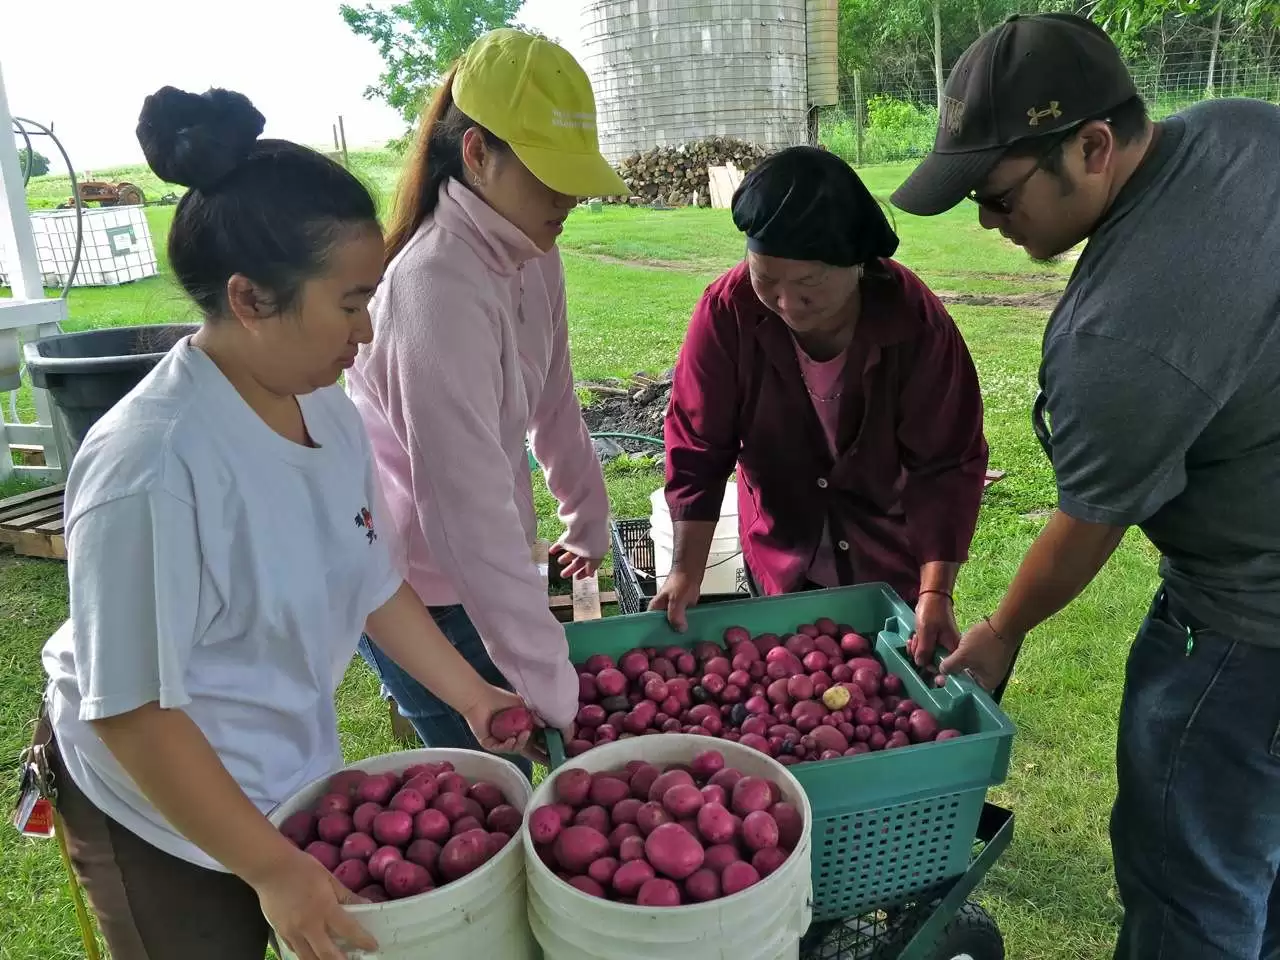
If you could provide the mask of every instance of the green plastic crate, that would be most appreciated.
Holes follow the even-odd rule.
[[[678,635],[668,626],[664,612],[654,612],[565,625],[572,661],[579,664],[596,652],[616,656],[634,647],[690,646],[705,639],[720,642],[728,626],[744,626],[754,634],[793,632],[797,626],[826,616],[875,640],[876,654],[904,683],[907,695],[936,715],[943,728],[956,727],[967,735],[953,740],[789,767],[805,789],[813,808],[812,849],[815,921],[850,917],[920,899],[966,872],[987,790],[1007,777],[1014,726],[989,696],[967,677],[951,677],[944,688],[927,687],[906,658],[905,647],[914,627],[914,612],[886,585],[879,583],[701,606],[688,610],[689,631]]]

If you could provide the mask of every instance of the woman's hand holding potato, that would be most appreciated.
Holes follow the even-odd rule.
[[[534,743],[533,736],[536,730],[543,726],[542,722],[518,695],[496,686],[486,685],[482,688],[481,696],[474,704],[461,711],[476,738],[485,749],[497,753],[521,753],[539,762],[546,763],[545,753]]]

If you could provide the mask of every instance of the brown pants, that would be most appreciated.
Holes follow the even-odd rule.
[[[67,774],[55,742],[50,744],[48,756],[71,857],[80,881],[92,905],[113,960],[264,960],[270,930],[252,887],[234,875],[202,868],[157,849],[104,814],[83,794]]]

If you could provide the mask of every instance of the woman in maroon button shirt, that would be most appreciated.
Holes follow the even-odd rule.
[[[916,658],[923,661],[938,643],[952,649],[959,638],[951,599],[958,568],[966,560],[982,496],[988,456],[977,375],[964,341],[942,304],[912,272],[891,259],[899,243],[882,210],[849,165],[823,150],[797,146],[769,157],[747,176],[733,197],[733,222],[747,237],[747,259],[707,288],[693,315],[678,362],[665,424],[667,499],[675,529],[673,570],[651,605],[684,630],[686,607],[696,603],[726,482],[737,467],[740,534],[746,567],[762,592],[772,594],[883,580],[917,610]]]

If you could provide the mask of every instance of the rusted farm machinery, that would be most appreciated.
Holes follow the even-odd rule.
[[[141,205],[145,204],[145,196],[140,187],[128,182],[91,181],[81,181],[77,185],[77,193],[82,204],[95,203],[102,207]],[[61,208],[71,208],[76,205],[74,197],[60,205]]]

